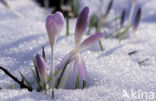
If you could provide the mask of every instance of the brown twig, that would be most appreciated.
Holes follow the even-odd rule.
[[[1,66],[0,65],[0,69],[7,75],[20,85],[21,88],[24,88],[29,89],[27,90],[31,92],[33,89],[30,87],[26,85],[21,81],[19,80],[14,76],[6,69]]]

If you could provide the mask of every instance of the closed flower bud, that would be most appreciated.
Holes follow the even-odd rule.
[[[38,72],[39,72],[41,77],[44,82],[47,82],[47,66],[43,58],[38,54],[35,56],[35,60],[37,67]]]
[[[133,31],[136,31],[138,27],[140,21],[141,15],[141,8],[139,8],[137,12],[133,26]]]
[[[48,33],[50,44],[53,46],[55,43],[56,39],[58,35],[61,31],[63,29],[64,21],[64,17],[61,12],[57,12],[54,14],[50,14],[46,19],[46,28]]]

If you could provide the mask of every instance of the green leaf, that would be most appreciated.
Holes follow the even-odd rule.
[[[14,86],[12,82],[11,85],[11,89],[14,89]]]
[[[42,86],[42,90],[44,88],[44,84],[41,82],[39,82],[40,86],[41,88]]]
[[[149,60],[148,58],[147,58],[143,60],[138,62],[138,64],[141,64]]]
[[[117,33],[116,38],[119,38],[128,32],[131,27],[131,25],[129,26],[127,26],[123,32],[121,32]]]
[[[83,90],[86,86],[86,82],[87,81],[83,80]]]
[[[31,88],[32,88],[31,84],[29,82],[21,72],[19,71],[20,76],[24,79],[27,85]]]
[[[52,77],[53,76],[48,76],[47,81],[47,82],[51,81]]]
[[[77,75],[76,86],[75,84],[75,89],[78,89],[79,87],[79,75]]]
[[[94,15],[92,15],[89,21],[89,25],[88,34],[89,36],[91,28],[93,25],[95,27],[96,26],[98,21],[97,22],[97,17],[95,13]]]
[[[129,52],[128,55],[130,56],[136,53],[138,51],[131,51],[133,52]]]
[[[39,72],[38,72],[36,63],[33,57],[32,58],[35,68],[37,80],[38,85],[40,81],[40,79]]]

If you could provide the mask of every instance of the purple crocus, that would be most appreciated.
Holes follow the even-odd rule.
[[[77,20],[75,31],[75,45],[77,46],[80,42],[83,35],[83,34],[87,28],[88,24],[88,19],[89,9],[90,8],[87,7],[83,8],[83,9],[80,13]]]
[[[137,30],[141,17],[141,6],[137,11],[135,19],[133,26],[133,31],[135,32]]]
[[[72,62],[70,61],[74,61],[74,76],[76,80],[77,77],[79,73],[80,78],[85,81],[86,81],[86,67],[84,62],[82,58],[81,57],[80,51],[90,46],[98,41],[103,37],[104,33],[97,33],[92,35],[83,41],[81,43],[81,39],[87,27],[85,26],[88,26],[88,18],[89,8],[87,7],[85,7],[81,12],[79,16],[76,24],[75,37],[75,48],[70,52],[66,55],[65,56],[60,63],[58,67],[58,70],[62,70],[64,68],[66,64]]]
[[[52,59],[50,60],[52,60],[51,65],[52,79],[51,85],[52,87],[52,98],[54,98],[54,89],[55,77],[54,72],[55,74],[54,61],[54,48],[56,41],[58,35],[59,35],[63,28],[64,24],[64,17],[62,13],[61,12],[57,12],[54,14],[50,14],[46,19],[46,28],[48,33],[50,45],[51,45],[51,55]]]
[[[126,13],[125,9],[122,11],[120,23],[120,28],[122,28],[125,21]]]
[[[38,54],[35,56],[35,60],[37,67],[37,69],[41,77],[45,84],[47,81],[47,65],[42,57]]]
[[[50,44],[53,46],[55,43],[57,37],[61,31],[64,25],[64,17],[62,13],[61,12],[57,12],[54,14],[50,14],[46,19],[46,28],[48,33]]]
[[[0,0],[0,1],[4,6],[9,7],[8,2],[7,4],[6,0]]]
[[[136,5],[138,1],[139,0],[132,0],[132,5],[129,16],[128,21],[129,26],[130,25],[132,21],[133,15]]]

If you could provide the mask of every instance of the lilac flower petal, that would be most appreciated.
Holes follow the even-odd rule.
[[[97,33],[93,35],[88,38],[81,43],[78,47],[79,50],[81,50],[95,43],[101,39],[103,37],[104,33]]]
[[[111,0],[109,3],[109,4],[106,11],[105,15],[108,15],[111,9],[113,4],[113,0]]]
[[[86,68],[85,64],[81,58],[79,53],[78,56],[76,58],[74,65],[74,76],[76,80],[78,73],[79,75],[80,76],[82,80],[86,80]]]
[[[141,16],[141,8],[139,8],[136,15],[133,27],[133,30],[136,31],[138,27]]]
[[[125,19],[126,13],[125,8],[122,12],[120,23],[120,27],[122,28],[125,21]]]
[[[7,4],[6,0],[0,0],[0,1],[4,6],[9,7],[8,2]]]
[[[50,14],[46,19],[46,28],[48,33],[49,39],[51,45],[54,45],[57,35],[60,33],[63,27],[64,23],[64,17],[62,13],[61,12],[57,12],[54,14]]]
[[[43,81],[46,82],[47,80],[47,65],[42,57],[38,54],[35,56],[35,60],[37,67],[37,68]]]
[[[90,8],[87,7],[83,8],[83,9],[78,17],[75,30],[75,41],[76,45],[79,44],[83,35],[83,34],[87,28],[88,24],[88,19],[89,9]]]
[[[63,69],[68,62],[72,61],[74,56],[74,52],[72,51],[70,52],[66,55],[64,57],[61,61],[57,68],[59,70]]]

